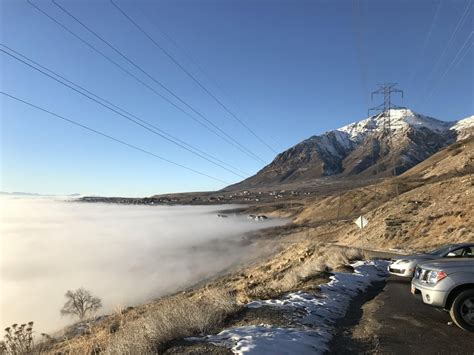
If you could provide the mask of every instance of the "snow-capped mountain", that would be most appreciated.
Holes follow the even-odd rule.
[[[341,177],[354,176],[360,177],[381,176],[390,174],[395,170],[398,175],[429,157],[444,147],[458,140],[468,138],[474,131],[474,116],[455,122],[448,122],[422,115],[407,109],[390,110],[390,131],[388,129],[386,116],[376,115],[323,134],[311,137],[277,155],[273,162],[262,169],[255,175],[229,188],[247,188],[299,181],[304,181],[334,175]]]
[[[411,127],[416,128],[425,128],[438,133],[447,131],[453,126],[452,122],[441,121],[433,118],[421,115],[410,110],[401,109],[395,110],[390,110],[390,127],[393,133],[405,130]],[[347,133],[350,140],[357,142],[363,141],[368,135],[379,132],[382,132],[386,118],[377,115],[348,125],[337,129],[337,131]]]
[[[474,135],[474,115],[473,115],[458,121],[454,124],[452,125],[450,129],[455,131],[456,132],[457,140],[462,140]]]

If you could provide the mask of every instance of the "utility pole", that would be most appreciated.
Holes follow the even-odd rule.
[[[374,95],[383,95],[383,103],[368,110],[369,117],[372,111],[373,112],[379,113],[379,117],[383,118],[382,138],[388,137],[389,147],[393,148],[392,139],[393,134],[391,128],[391,109],[406,109],[406,107],[398,106],[393,104],[391,98],[391,94],[400,94],[403,99],[403,91],[396,88],[397,83],[384,83],[382,84],[377,84],[379,88],[371,93],[371,99],[373,100]],[[395,161],[392,161],[393,167],[393,177],[396,177],[397,173],[396,168]],[[397,199],[398,200],[399,191],[398,190],[398,184],[395,183],[395,187]],[[382,151],[381,147],[379,151]]]

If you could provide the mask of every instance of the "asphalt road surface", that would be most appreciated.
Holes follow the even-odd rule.
[[[474,334],[462,330],[452,323],[449,314],[442,310],[424,304],[419,297],[410,294],[410,280],[402,278],[391,276],[387,280],[374,286],[366,293],[359,295],[353,302],[346,317],[338,325],[338,332],[332,341],[329,353],[334,354],[356,354],[363,353],[398,354],[474,354]]]

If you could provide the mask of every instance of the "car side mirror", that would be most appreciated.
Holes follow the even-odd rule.
[[[455,257],[458,255],[454,254],[456,253],[450,252],[445,256],[450,257]]]

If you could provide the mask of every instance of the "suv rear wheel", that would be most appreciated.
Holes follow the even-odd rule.
[[[468,331],[474,331],[474,289],[470,289],[461,292],[456,296],[450,310],[450,314],[453,321],[461,328]]]

